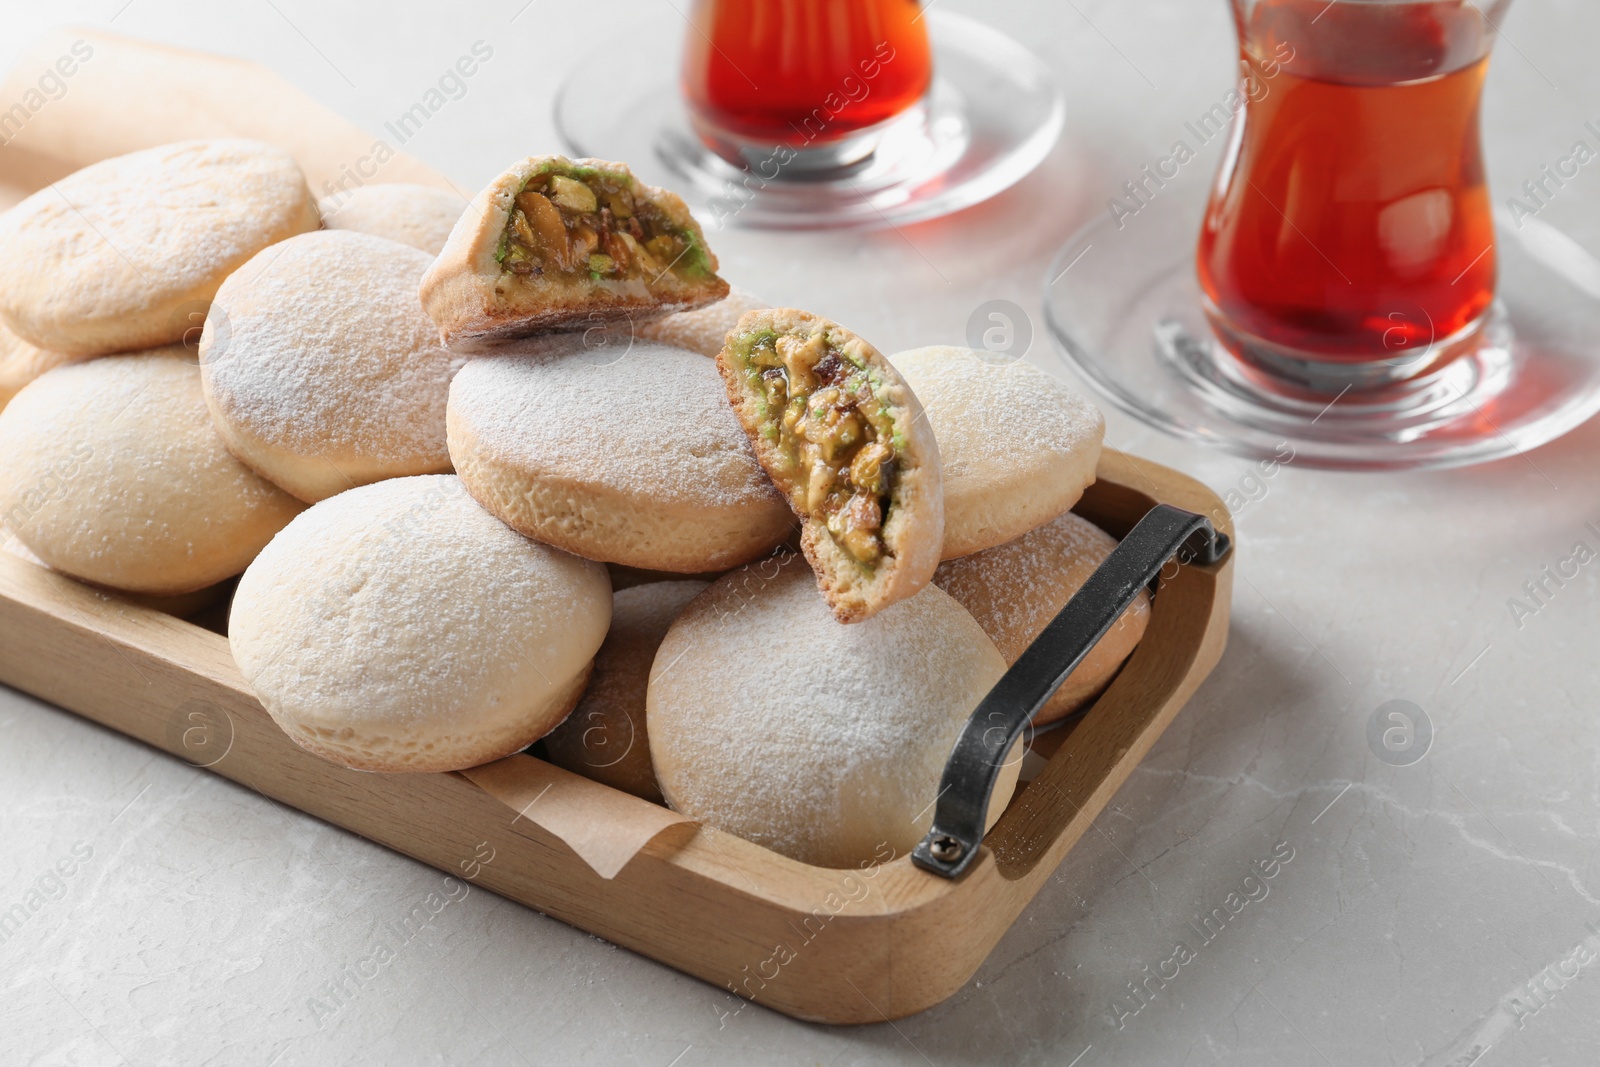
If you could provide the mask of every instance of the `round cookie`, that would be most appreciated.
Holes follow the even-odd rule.
[[[766,302],[736,287],[731,287],[728,296],[705,307],[641,321],[634,328],[638,338],[688,349],[713,358],[721,351],[727,336],[745,313],[770,307]]]
[[[577,700],[610,621],[610,591],[604,568],[520,537],[473,503],[452,475],[395,479],[352,490],[311,507],[274,538],[241,578],[229,619],[229,640],[237,665],[275,721],[300,746],[345,766],[374,771],[447,771],[475,766],[518,752],[561,722]]]
[[[22,339],[0,324],[0,411],[26,385],[51,369],[73,362],[80,358],[40,348]]]
[[[808,864],[841,867],[907,854],[928,830],[949,752],[974,709],[1005,670],[1005,661],[961,605],[933,586],[849,626],[835,620],[801,557],[767,560],[723,577],[679,615],[657,653],[646,701],[649,744],[661,791],[673,809]],[[1009,757],[990,804],[989,825],[1002,813],[1014,790],[1021,760]]]
[[[418,281],[432,260],[425,252],[368,234],[337,230],[300,235],[260,254],[231,275],[217,293],[199,342],[207,404],[227,447],[259,473],[301,499],[312,503],[358,485],[389,478],[449,471],[450,461],[445,439],[445,410],[450,380],[465,359],[444,350],[416,295]]]
[[[117,590],[103,590],[100,595],[107,597],[114,595],[139,606],[179,618],[189,618],[221,604],[231,592],[231,584],[226,581],[192,592],[172,595],[143,594]],[[39,567],[49,568],[47,564],[8,531],[0,527],[0,551],[17,557]]]
[[[231,593],[230,583],[224,582],[191,592],[167,596],[113,590],[102,592],[103,596],[114,595],[142,607],[180,618],[189,618],[221,604]],[[37,566],[48,568],[47,564],[8,531],[0,527],[0,551],[13,555]]]
[[[519,532],[586,558],[652,570],[691,574],[730,568],[765,555],[785,540],[794,524],[788,506],[763,473],[726,399],[715,363],[687,350],[646,343],[588,349],[581,334],[544,341],[539,353],[472,359],[451,385],[448,413],[449,454],[467,490],[487,509]]]
[[[25,387],[0,416],[0,522],[51,568],[89,582],[128,592],[172,595],[201,590],[242,571],[271,537],[301,510],[302,504],[250,471],[227,451],[206,413],[199,372],[180,345],[151,352],[105,358],[56,368]]]
[[[919,398],[938,442],[944,477],[945,513],[943,559],[953,559],[1012,540],[1071,509],[1094,479],[1105,429],[1103,416],[1092,403],[1031,364],[965,348],[935,346],[902,352],[889,358]]]
[[[941,563],[933,582],[963,605],[994,642],[1009,666],[1017,659],[1116,547],[1117,541],[1092,523],[1069,512],[1011,542],[958,559]],[[1034,718],[1037,726],[1058,721],[1097,697],[1109,684],[1148,628],[1151,600],[1148,592],[1143,590]]]
[[[183,142],[142,150],[93,164],[31,195],[0,218],[0,319],[22,339],[43,348],[77,357],[143,349],[180,341],[226,277],[261,249],[320,225],[314,200],[299,167],[287,153],[261,141],[228,139]]]
[[[411,246],[434,256],[441,252],[453,227],[467,207],[467,201],[458,194],[435,187],[403,183],[386,183],[365,186],[323,198],[318,205],[324,228],[350,230],[381,237]]]
[[[614,592],[611,629],[595,658],[593,671],[584,694],[570,716],[543,740],[548,760],[558,766],[658,804],[662,799],[651,761],[646,730],[646,698],[649,679],[656,652],[673,621],[696,595],[709,587],[704,581],[664,581],[631,587]]]

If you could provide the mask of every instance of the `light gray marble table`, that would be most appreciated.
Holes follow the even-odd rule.
[[[443,884],[443,875],[40,702],[0,689],[0,908],[47,887],[47,901],[0,946],[0,1064],[564,1064],[926,1064],[1559,1065],[1600,1063],[1600,566],[1586,566],[1533,616],[1515,620],[1507,602],[1600,525],[1600,422],[1525,457],[1450,473],[1378,476],[1282,469],[1239,514],[1237,605],[1225,660],[968,986],[941,1007],[891,1025],[825,1029],[752,1007],[724,1020],[731,996],[481,890],[454,900],[333,1015],[314,1000],[368,949],[376,932]],[[1058,70],[1071,95],[1066,136],[1041,170],[1005,196],[948,220],[869,235],[717,235],[726,274],[756,292],[848,322],[887,349],[961,340],[972,308],[999,297],[1039,314],[1041,272],[1056,247],[1229,84],[1233,43],[1223,0],[942,0],[1024,39]],[[477,39],[496,49],[467,92],[404,146],[471,190],[524,153],[554,149],[551,95],[588,40],[667,0],[614,4],[365,2],[100,0],[46,5],[6,2],[0,64],[55,24],[74,22],[259,59],[369,130],[407,109]],[[1493,65],[1484,109],[1492,176],[1503,195],[1565,153],[1600,114],[1600,9],[1579,0],[1517,0]],[[1240,486],[1250,464],[1169,439],[1110,412],[1110,442],[1192,473],[1222,491]],[[1365,741],[1371,711],[1395,698],[1421,706],[1437,731],[1430,753],[1411,767],[1380,763]],[[1542,215],[1600,253],[1600,167],[1589,166]],[[1189,929],[1275,852],[1292,856],[1212,941]],[[1128,992],[1183,939],[1196,956],[1138,1012]],[[1061,371],[1041,336],[1029,357]]]

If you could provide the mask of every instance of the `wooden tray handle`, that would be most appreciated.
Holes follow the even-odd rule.
[[[1039,710],[1144,589],[1155,585],[1170,560],[1208,565],[1220,562],[1231,551],[1231,541],[1203,516],[1160,503],[1149,510],[981,701],[957,740],[943,774],[931,829],[911,853],[913,864],[949,879],[962,874],[980,852],[990,798],[1008,753]]]

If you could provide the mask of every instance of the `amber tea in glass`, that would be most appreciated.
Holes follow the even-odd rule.
[[[695,130],[708,147],[734,162],[751,163],[773,159],[790,171],[825,170],[857,163],[871,154],[885,128],[910,111],[927,93],[931,79],[931,55],[927,30],[919,0],[699,0],[693,11],[682,70],[682,89]]]
[[[1423,375],[1473,348],[1494,298],[1496,266],[1492,213],[1479,138],[1479,104],[1496,18],[1510,0],[1476,6],[1471,1],[1232,0],[1249,87],[1203,223],[1196,260],[1212,326],[1231,351],[1264,372],[1314,387],[1370,386]]]

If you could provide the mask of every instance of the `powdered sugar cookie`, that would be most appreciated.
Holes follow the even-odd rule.
[[[714,362],[687,350],[645,343],[622,348],[588,349],[579,334],[544,341],[538,353],[474,358],[460,372],[449,391],[448,428],[450,455],[464,485],[483,506],[517,531],[587,558],[652,570],[691,574],[726,569],[765,555],[785,540],[794,524],[787,507],[763,473],[725,399]]]
[[[745,313],[770,307],[768,303],[736,287],[731,287],[727,297],[705,307],[641,321],[634,327],[637,337],[692,350],[713,358],[719,353],[729,334]]]
[[[354,486],[392,477],[449,471],[450,463],[445,437],[445,411],[449,382],[464,359],[445,350],[416,298],[416,283],[431,261],[425,252],[372,235],[336,230],[300,235],[261,253],[229,277],[217,294],[199,344],[207,403],[228,448],[258,472],[303,500],[315,502]]]
[[[929,827],[945,763],[970,714],[1006,669],[1003,659],[962,606],[934,586],[848,627],[836,622],[802,560],[792,556],[731,572],[691,603],[673,624],[656,656],[647,697],[648,738],[660,789],[673,809],[806,863],[839,867],[907,854]],[[1021,764],[1009,757],[991,799],[988,822],[996,820],[1011,797]]]
[[[1090,401],[1030,364],[963,348],[936,346],[902,352],[889,358],[918,396],[939,444],[944,480],[945,529],[942,557],[947,560],[1002,544],[1070,510],[1094,481],[1105,428],[1103,416]]]
[[[373,771],[442,771],[468,768],[518,752],[562,721],[577,700],[610,619],[611,596],[604,568],[528,540],[484,512],[448,475],[396,479],[358,488],[311,507],[273,539],[241,579],[230,614],[229,640],[235,661],[270,715],[296,743],[337,763]]]
[[[188,141],[144,150],[98,162],[38,191],[0,217],[0,319],[21,338],[42,348],[78,356],[144,349],[180,340],[226,276],[263,248],[320,225],[314,200],[297,165],[287,153],[259,141],[232,140]]]
[[[105,596],[115,595],[131,603],[180,618],[188,618],[221,604],[232,591],[231,582],[226,581],[192,592],[167,596],[129,592],[124,590],[113,590],[101,594]],[[47,564],[8,531],[0,527],[0,550],[40,567],[49,568]]]
[[[171,595],[200,590],[241,572],[263,545],[303,507],[299,502],[253,473],[228,452],[206,413],[199,372],[180,345],[149,353],[117,356],[56,368],[25,387],[0,416],[0,522],[51,568],[90,582],[129,592]]]
[[[656,652],[671,624],[690,601],[709,586],[704,581],[664,581],[631,587],[614,592],[611,629],[599,651],[585,692],[570,716],[543,740],[549,762],[658,804],[662,800],[650,758],[646,722],[646,699],[649,679]]]
[[[933,581],[962,604],[993,640],[1008,664],[1014,663],[1116,547],[1117,540],[1077,514],[1068,513],[1005,544],[941,564]],[[1104,690],[1145,633],[1150,613],[1150,595],[1143,591],[1037,714],[1034,721],[1041,725],[1061,719],[1089,702]]]
[[[394,240],[436,256],[442,251],[451,231],[467,207],[467,200],[453,192],[429,186],[401,183],[364,185],[349,192],[323,198],[318,205],[324,228],[350,230]]]

